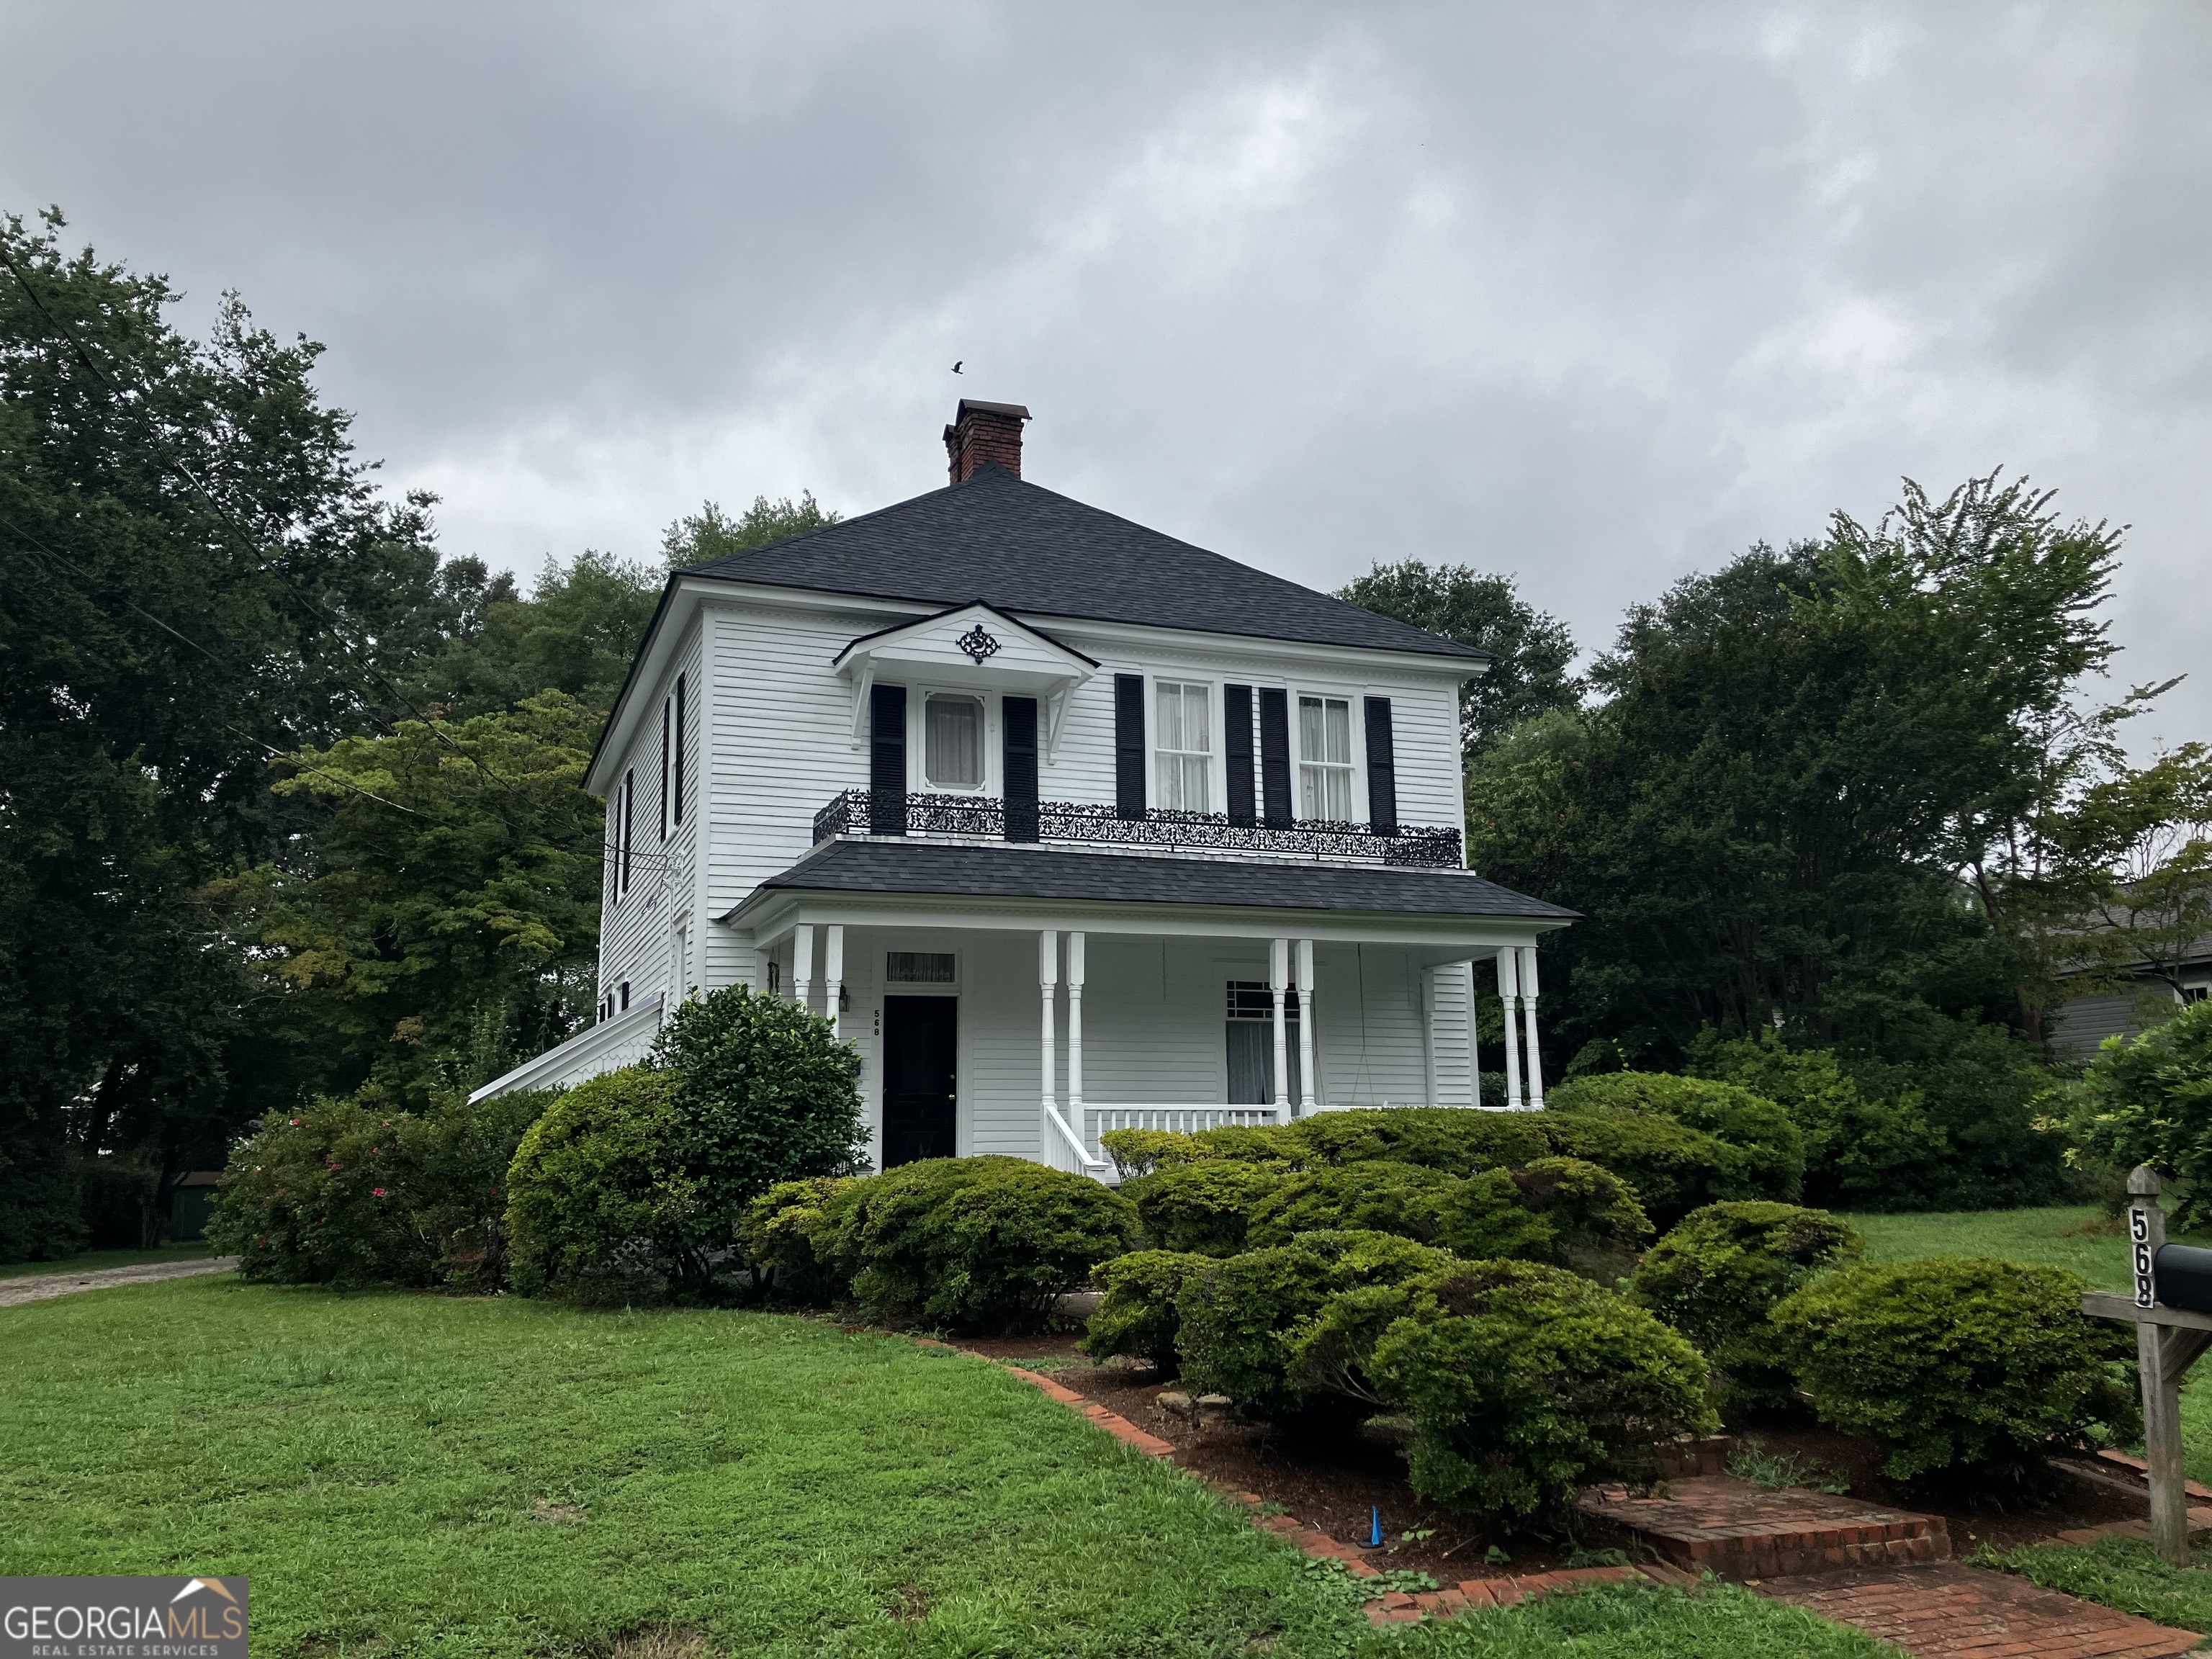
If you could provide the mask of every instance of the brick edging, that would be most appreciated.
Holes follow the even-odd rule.
[[[1644,1580],[1692,1589],[1701,1582],[1695,1576],[1664,1563],[1636,1566],[1570,1568],[1534,1574],[1468,1579],[1452,1588],[1430,1592],[1389,1592],[1364,1601],[1362,1611],[1376,1626],[1417,1622],[1424,1617],[1446,1618],[1473,1609],[1510,1607],[1551,1594],[1567,1594],[1594,1584]],[[1170,1443],[1042,1375],[930,1338],[915,1337],[916,1345],[943,1349],[990,1364],[1074,1410],[1117,1439],[1154,1459],[1170,1460],[1176,1449]],[[1186,1468],[1184,1473],[1249,1512],[1256,1525],[1316,1559],[1338,1561],[1356,1577],[1372,1578],[1382,1576],[1358,1550],[1287,1515],[1262,1515],[1265,1501],[1254,1493],[1224,1487]]]

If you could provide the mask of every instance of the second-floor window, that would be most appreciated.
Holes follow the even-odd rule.
[[[980,699],[967,696],[932,694],[925,704],[925,777],[931,789],[976,790],[983,786],[983,709]]]
[[[1298,699],[1300,818],[1310,820],[1348,821],[1353,817],[1350,706],[1347,699],[1302,695]]]
[[[1210,812],[1210,692],[1206,685],[1161,681],[1156,687],[1157,805],[1164,809],[1200,812]]]

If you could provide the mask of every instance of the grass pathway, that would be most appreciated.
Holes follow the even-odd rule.
[[[590,1312],[537,1303],[262,1288],[222,1277],[109,1290],[0,1310],[0,1574],[244,1571],[254,1579],[255,1656],[605,1656],[626,1632],[696,1629],[727,1655],[1354,1656],[1407,1653],[1588,1659],[1876,1659],[1877,1644],[1741,1591],[1610,1590],[1400,1633],[1370,1631],[1342,1575],[1322,1574],[1186,1475],[1128,1450],[996,1366],[804,1320],[727,1312]]]

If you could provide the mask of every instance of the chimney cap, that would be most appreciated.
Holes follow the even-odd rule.
[[[1032,418],[1026,406],[962,398],[958,403],[956,419],[972,411],[1018,418],[1024,420]]]

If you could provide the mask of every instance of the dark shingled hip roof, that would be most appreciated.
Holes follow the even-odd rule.
[[[809,590],[909,600],[942,607],[981,599],[1004,611],[1487,661],[1492,654],[1304,587],[1021,480],[996,463],[986,463],[970,479],[822,529],[689,568],[684,574]]]
[[[1577,920],[1577,913],[1514,891],[1468,872],[1140,856],[883,840],[835,842],[763,884],[757,890],[1109,902],[1565,921]]]

